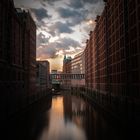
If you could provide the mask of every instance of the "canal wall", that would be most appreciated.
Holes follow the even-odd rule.
[[[51,96],[51,89],[46,89],[48,90],[36,91],[36,94],[32,94],[32,97],[31,95],[25,96],[21,96],[14,94],[13,95],[11,91],[12,96],[10,96],[10,91],[7,93],[9,93],[7,97],[3,99],[1,99],[1,104],[3,104],[3,106],[1,106],[1,117],[0,117],[2,122],[8,120],[12,117],[17,115],[21,112],[28,109],[31,106],[41,100],[45,97],[49,96],[50,94]]]
[[[72,94],[83,97],[84,98],[96,104],[101,108],[111,115],[113,117],[118,120],[123,124],[128,125],[128,124],[132,126],[133,125],[137,125],[137,127],[140,123],[140,102],[139,100],[135,98],[131,98],[124,96],[118,97],[120,96],[112,96],[108,94],[98,92],[88,88],[82,87],[71,87],[71,94]]]

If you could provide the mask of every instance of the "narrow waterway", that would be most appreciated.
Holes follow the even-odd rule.
[[[114,128],[104,115],[92,105],[91,105],[86,101],[85,101],[79,97],[73,96],[69,94],[65,93],[61,93],[61,95],[53,96],[52,98],[46,99],[37,105],[35,105],[27,111],[22,114],[13,121],[13,119],[9,124],[9,132],[10,138],[14,139],[23,140],[107,140],[119,140],[123,139],[124,140],[124,136],[123,138],[122,133],[119,128]]]

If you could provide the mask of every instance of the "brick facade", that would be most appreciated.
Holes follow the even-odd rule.
[[[36,73],[34,67],[36,65],[32,65],[36,60],[36,28],[35,24],[30,15],[29,12],[21,10],[15,8],[12,0],[4,0],[0,1],[0,15],[1,13],[0,20],[0,67],[0,80],[1,100],[1,104],[4,115],[2,116],[7,116],[11,115],[27,105],[28,101],[27,99],[29,95],[29,91],[30,89],[29,88],[31,84],[30,80],[32,75],[34,76]],[[32,86],[35,91],[35,82]],[[36,92],[31,92],[34,93]]]
[[[97,16],[96,21],[96,26],[92,32],[90,32],[90,36],[87,42],[85,52],[85,59],[86,67],[85,71],[86,85],[87,89],[94,91],[96,99],[98,100],[100,104],[106,106],[120,115],[127,115],[128,118],[137,117],[137,112],[139,112],[140,82],[140,39],[140,8],[140,2],[137,0],[107,0],[103,11],[101,16]]]

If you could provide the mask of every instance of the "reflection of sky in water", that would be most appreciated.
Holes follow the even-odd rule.
[[[53,99],[52,103],[52,107],[49,113],[50,113],[50,119],[49,128],[44,129],[44,130],[40,139],[41,140],[86,140],[86,137],[84,131],[73,122],[68,121],[66,122],[65,123],[64,116],[63,99],[63,97],[58,97],[54,99]]]

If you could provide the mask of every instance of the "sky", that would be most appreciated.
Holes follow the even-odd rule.
[[[24,8],[29,10],[37,26],[37,36],[36,34],[37,42],[37,47],[36,45],[37,53],[37,60],[48,60],[50,63],[51,69],[56,69],[60,71],[62,70],[63,59],[64,55],[73,57],[78,53],[84,50],[86,44],[85,43],[86,41],[89,37],[89,32],[94,29],[96,23],[95,22],[96,16],[101,14],[102,11],[104,7],[104,3],[103,0],[14,0],[15,7],[19,7]]]

